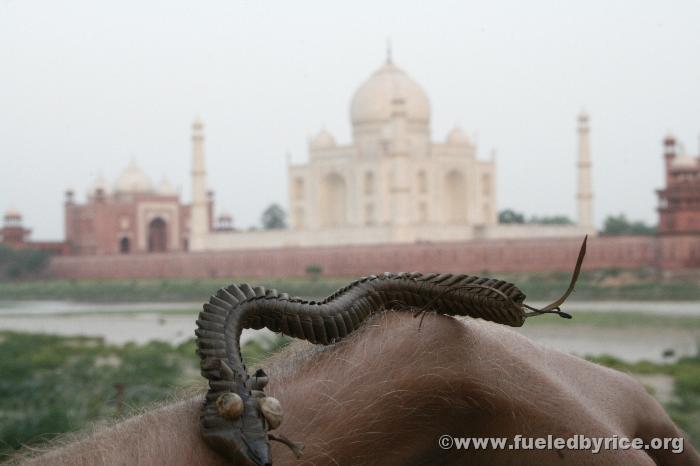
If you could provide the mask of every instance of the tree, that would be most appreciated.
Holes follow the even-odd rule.
[[[524,214],[510,209],[506,209],[499,212],[498,219],[500,224],[523,224],[556,225],[571,225],[575,223],[566,215],[540,216],[535,215],[526,220]]]
[[[318,278],[322,275],[323,271],[322,267],[319,265],[315,264],[311,264],[306,267],[306,274],[309,276],[314,280],[318,280]]]
[[[275,203],[274,203],[265,209],[262,215],[261,222],[264,229],[281,229],[286,228],[286,214],[282,207]]]
[[[17,279],[34,277],[39,276],[49,263],[50,255],[47,251],[30,249],[16,249],[10,248],[4,245],[0,245],[0,280],[4,278]]]
[[[525,218],[523,214],[515,211],[511,209],[507,209],[500,211],[498,215],[498,219],[499,223],[504,224],[521,224],[525,223]]]
[[[619,215],[606,217],[603,228],[600,233],[603,235],[654,235],[656,232],[656,226],[650,226],[641,221],[629,221],[624,214],[620,213]]]
[[[528,223],[534,224],[551,225],[570,225],[574,223],[570,218],[565,215],[556,215],[552,216],[546,216],[540,217],[536,216],[532,216]]]

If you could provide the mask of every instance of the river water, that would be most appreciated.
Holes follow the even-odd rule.
[[[79,303],[64,301],[16,302],[0,302],[0,330],[49,333],[65,335],[84,335],[104,337],[107,342],[121,344],[131,341],[139,343],[155,340],[180,343],[194,336],[196,312],[201,308],[201,303],[129,303],[125,304]],[[700,332],[696,326],[686,329],[677,327],[657,328],[631,325],[627,327],[595,327],[577,324],[575,319],[571,321],[561,320],[562,324],[525,326],[519,330],[525,335],[547,346],[581,356],[608,354],[630,362],[646,360],[659,362],[697,353]],[[659,315],[700,317],[700,302],[635,302],[631,301],[587,302],[567,302],[566,311],[571,311],[660,314]],[[246,331],[242,337],[243,341],[270,333],[266,331]]]

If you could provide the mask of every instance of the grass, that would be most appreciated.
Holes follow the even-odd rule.
[[[357,277],[316,277],[252,279],[233,276],[230,280],[218,279],[83,280],[61,280],[10,282],[0,282],[0,300],[68,300],[102,302],[132,302],[155,301],[171,302],[186,301],[203,301],[218,289],[233,282],[265,285],[295,295],[315,298],[328,295]],[[700,300],[700,288],[696,279],[678,280],[661,280],[649,271],[623,271],[610,269],[583,273],[571,298],[575,300]],[[570,277],[569,273],[501,274],[482,271],[476,275],[498,277],[516,284],[525,292],[530,300],[554,300],[567,288]]]
[[[318,296],[325,295],[346,284],[347,280],[342,278],[317,280],[311,279],[247,279],[242,278],[233,280],[205,279],[99,280],[60,280],[13,282],[0,282],[0,300],[68,300],[92,302],[107,302],[111,303],[157,301],[168,302],[191,301],[204,301],[218,289],[234,282],[241,283],[246,282],[263,285],[283,290],[292,295],[309,296]]]
[[[630,271],[608,270],[583,272],[576,285],[575,290],[569,299],[574,300],[656,300],[687,301],[700,300],[700,287],[697,279],[686,279],[662,280],[650,272],[644,270]],[[558,298],[568,286],[570,278],[569,273],[550,273],[546,274],[506,274],[498,277],[516,284],[527,295],[530,300],[542,300],[549,301]]]
[[[183,389],[195,385],[204,387],[203,380],[198,374],[198,361],[193,340],[177,346],[155,341],[144,344],[109,345],[99,338],[83,337],[63,337],[54,335],[0,332],[0,441],[0,462],[23,445],[39,443],[62,433],[79,430],[94,421],[114,419],[127,415],[156,401],[168,399]],[[250,342],[241,348],[245,359],[251,367],[284,345],[289,340],[282,338],[272,340]]]

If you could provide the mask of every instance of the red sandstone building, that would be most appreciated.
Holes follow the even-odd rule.
[[[132,163],[117,180],[111,191],[104,180],[98,180],[88,193],[86,203],[77,204],[71,191],[66,195],[66,243],[29,242],[29,230],[23,227],[19,213],[11,211],[6,214],[1,234],[3,244],[18,248],[48,249],[62,255],[69,253],[76,257],[58,257],[51,261],[51,276],[67,278],[128,278],[237,276],[289,276],[304,275],[308,265],[320,266],[327,275],[360,275],[385,270],[434,270],[462,272],[467,270],[520,271],[569,270],[578,250],[579,240],[574,238],[538,239],[482,240],[433,244],[381,245],[358,247],[314,247],[240,251],[221,251],[196,254],[181,254],[189,249],[191,206],[182,204],[177,193],[165,182],[154,188],[147,176]],[[678,149],[674,137],[664,139],[665,187],[657,191],[659,198],[659,233],[657,237],[640,236],[600,237],[591,239],[585,266],[590,269],[611,267],[644,268],[672,271],[700,268],[700,157],[688,156]],[[214,228],[209,220],[208,229],[231,229],[232,219],[224,214]],[[138,254],[134,257],[123,257],[125,252],[174,252],[158,255]],[[208,219],[212,218],[212,195],[207,201]]]
[[[50,249],[62,255],[87,256],[97,256],[138,253],[184,252],[190,250],[190,241],[192,237],[192,204],[182,204],[178,193],[165,178],[157,186],[132,160],[111,186],[101,175],[88,190],[84,203],[77,202],[74,191],[67,191],[64,205],[65,243],[40,243],[28,241],[29,231],[22,226],[20,213],[12,211],[6,215],[2,232],[2,244],[14,248]],[[200,234],[212,231],[233,231],[233,218],[224,212],[213,225],[213,192],[208,192],[202,183],[198,208],[202,221],[199,226]],[[193,123],[193,144],[195,157],[203,151],[202,123],[198,120]]]
[[[4,215],[2,228],[0,228],[0,244],[15,249],[32,249],[43,250],[60,255],[67,254],[68,248],[66,242],[50,241],[34,241],[30,240],[31,230],[24,227],[22,221],[22,217],[20,213],[14,210],[8,210]]]
[[[181,203],[179,195],[167,180],[163,180],[158,186],[154,186],[150,178],[132,161],[117,179],[111,190],[103,178],[99,178],[88,192],[86,201],[82,204],[75,202],[73,191],[66,192],[65,211],[66,240],[72,255],[95,255],[185,251],[189,250],[190,224],[190,205]],[[210,219],[213,203],[213,193],[209,193],[208,207]]]
[[[669,135],[664,139],[665,188],[658,190],[659,204],[659,218],[658,231],[660,235],[700,234],[700,156],[694,157],[683,153],[679,153],[675,138]]]

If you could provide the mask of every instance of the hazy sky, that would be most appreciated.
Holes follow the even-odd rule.
[[[231,211],[239,228],[257,223],[264,207],[275,200],[286,206],[286,151],[296,163],[307,160],[307,138],[324,126],[343,144],[350,141],[349,102],[354,91],[384,60],[386,37],[392,38],[394,61],[423,86],[432,101],[432,138],[441,141],[456,122],[477,139],[481,158],[497,150],[498,205],[534,214],[575,214],[576,114],[584,107],[591,116],[595,214],[598,224],[609,213],[626,212],[630,217],[656,222],[654,190],[662,185],[661,138],[671,130],[693,155],[698,152],[700,113],[700,1],[618,1],[350,2],[122,1],[66,1],[0,0],[0,210],[19,208],[37,239],[63,238],[63,192],[70,186],[82,201],[89,186],[100,172],[112,183],[132,156],[156,182],[165,174],[189,203],[190,125],[197,114],[205,121],[208,185],[216,191],[218,210]]]

